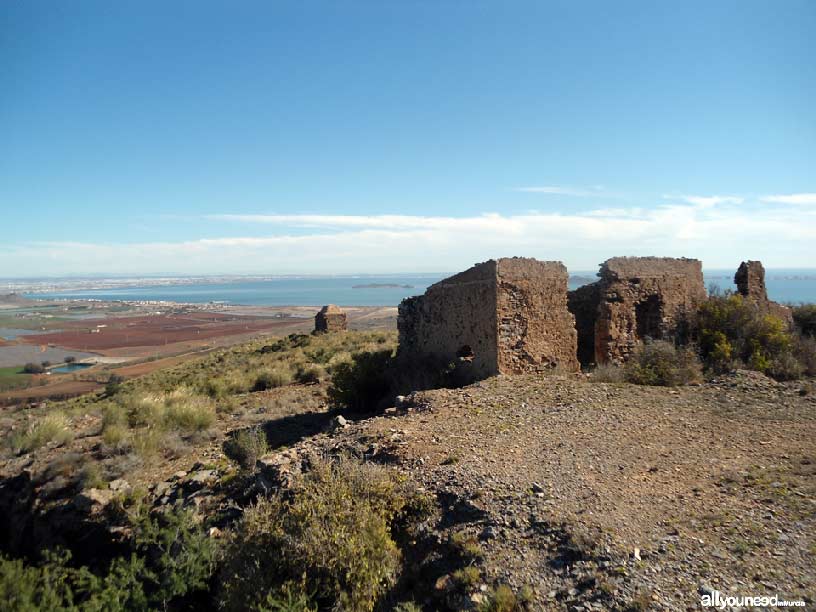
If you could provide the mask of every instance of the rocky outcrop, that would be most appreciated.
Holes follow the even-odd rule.
[[[347,316],[345,312],[333,303],[325,306],[319,311],[315,317],[315,333],[328,333],[333,332],[346,331],[347,327]]]
[[[576,357],[577,335],[573,317],[567,309],[567,270],[560,262],[547,262],[526,258],[507,258],[485,262],[430,286],[424,295],[406,299],[400,304],[398,322],[400,355],[415,358],[431,357],[448,361],[468,361],[474,378],[482,378],[500,373],[510,374],[559,368],[576,371],[578,365]]]

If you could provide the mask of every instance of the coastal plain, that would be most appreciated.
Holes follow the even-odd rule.
[[[10,371],[0,379],[0,404],[12,404],[27,400],[62,399],[100,389],[112,374],[128,378],[143,375],[164,367],[178,364],[213,350],[245,342],[251,338],[311,332],[315,316],[321,306],[253,306],[214,304],[189,304],[150,301],[116,302],[89,300],[32,300],[11,294],[0,297],[0,366]],[[347,307],[350,328],[355,330],[396,329],[396,307],[363,307]],[[87,367],[66,373],[56,373],[53,367],[67,359]],[[44,372],[31,375],[21,372],[25,363],[48,364]]]

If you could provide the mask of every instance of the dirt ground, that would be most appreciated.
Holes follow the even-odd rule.
[[[0,405],[5,405],[47,399],[64,399],[81,395],[101,389],[104,385],[93,381],[72,380],[62,380],[49,384],[40,386],[36,385],[27,388],[7,391],[0,394]]]
[[[816,396],[808,384],[780,384],[754,372],[742,372],[699,386],[674,389],[593,383],[577,378],[497,377],[461,390],[437,390],[416,395],[411,413],[362,421],[329,438],[304,441],[304,448],[351,448],[352,452],[395,464],[449,504],[449,523],[481,543],[488,581],[534,586],[538,609],[603,610],[644,598],[655,610],[699,609],[699,594],[712,588],[731,594],[784,595],[791,599],[816,598]]]
[[[332,417],[319,386],[290,386],[244,397],[242,410],[220,420],[211,438],[170,462],[127,471],[128,482],[148,488],[180,471],[201,470],[201,464],[225,465],[222,442],[231,430],[262,423],[272,452],[263,465],[298,465],[309,456],[346,454],[393,466],[434,496],[441,515],[429,528],[429,540],[441,544],[458,535],[471,540],[479,580],[460,609],[472,609],[482,585],[508,584],[515,590],[530,586],[536,610],[697,610],[701,594],[717,590],[730,595],[764,595],[816,601],[816,386],[813,381],[779,384],[758,373],[740,371],[696,386],[668,388],[590,382],[585,376],[500,376],[460,389],[417,392],[383,415],[365,418],[345,413],[350,423],[327,432]],[[88,453],[98,444],[99,414],[80,418],[72,446],[9,459],[2,473],[44,469],[60,453]],[[453,594],[453,566],[425,582],[416,599],[435,609],[432,602]],[[32,416],[21,410],[0,421],[9,428]],[[227,503],[214,493],[211,502]]]

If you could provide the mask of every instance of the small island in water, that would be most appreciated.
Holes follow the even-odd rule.
[[[352,285],[352,289],[395,289],[399,288],[410,289],[416,288],[413,285],[407,284],[375,283],[369,284]]]

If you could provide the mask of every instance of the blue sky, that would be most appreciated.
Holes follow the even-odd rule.
[[[521,255],[563,260],[570,268],[589,269],[607,257],[626,254],[700,257],[708,268],[735,267],[743,258],[763,259],[768,267],[816,267],[816,3],[808,1],[560,2],[399,1],[345,2],[37,2],[0,3],[0,206],[3,210],[0,277],[76,274],[181,274],[453,271],[491,257]]]

